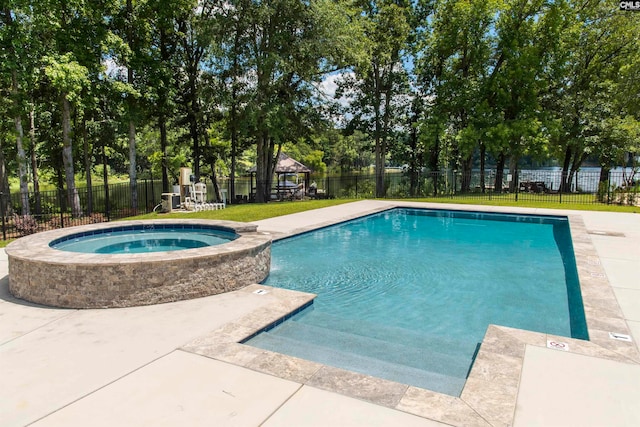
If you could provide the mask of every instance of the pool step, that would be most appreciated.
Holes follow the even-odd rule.
[[[290,355],[324,364],[389,380],[411,385],[454,396],[459,396],[464,385],[466,378],[461,378],[381,360],[357,354],[350,352],[351,346],[347,346],[340,350],[333,347],[328,347],[299,341],[295,339],[266,332],[255,337],[246,344],[260,348]]]
[[[414,347],[409,344],[402,344],[329,329],[313,325],[296,322],[286,322],[269,332],[272,334],[306,343],[309,342],[316,345],[340,351],[347,349],[349,353],[356,354],[387,362],[429,371],[443,373],[457,377],[465,378],[471,363],[471,355],[463,353],[443,352],[433,349],[420,348]]]
[[[412,331],[405,328],[378,324],[364,320],[346,318],[332,315],[316,310],[310,307],[291,319],[295,322],[317,326],[324,328],[396,343],[422,349],[429,350],[442,348],[447,349],[447,353],[463,354],[472,355],[475,350],[476,344],[470,344],[468,340],[459,339],[455,336],[430,334],[420,331]]]

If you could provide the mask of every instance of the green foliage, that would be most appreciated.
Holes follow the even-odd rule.
[[[314,173],[323,175],[326,171],[327,166],[323,161],[323,152],[320,150],[314,150],[302,158],[302,163],[311,169]]]
[[[61,93],[65,94],[70,102],[78,102],[81,98],[81,93],[89,84],[88,73],[88,69],[74,60],[72,54],[68,53],[58,57],[47,56],[43,58],[44,70],[45,75],[53,87]]]
[[[32,183],[34,171],[48,184],[58,186],[64,171],[81,170],[86,178],[104,161],[111,173],[126,174],[134,161],[141,176],[165,176],[170,182],[181,165],[205,172],[231,173],[231,158],[237,175],[257,163],[265,175],[278,146],[316,171],[350,171],[377,165],[376,195],[385,193],[384,163],[469,170],[477,159],[515,164],[523,157],[540,161],[556,158],[568,174],[575,173],[588,157],[606,168],[621,164],[638,170],[640,131],[640,40],[640,23],[634,13],[620,13],[607,2],[567,0],[370,1],[336,0],[181,0],[168,3],[160,0],[68,1],[7,0],[0,12],[0,142],[8,177],[0,177],[1,185],[15,175]],[[330,100],[317,88],[340,75],[336,99]],[[36,171],[26,165],[33,152]],[[67,156],[62,164],[62,134]],[[35,118],[30,130],[29,113]]]

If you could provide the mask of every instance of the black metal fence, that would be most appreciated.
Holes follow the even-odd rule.
[[[640,186],[631,171],[614,171],[607,173],[605,181],[600,181],[600,171],[578,172],[572,175],[565,174],[561,171],[537,170],[523,170],[513,176],[505,171],[500,185],[496,186],[496,170],[491,170],[483,175],[476,171],[465,174],[453,171],[420,173],[412,179],[409,173],[398,171],[385,173],[385,198],[456,198],[479,201],[497,199],[508,201],[531,201],[547,203],[606,204],[634,205],[640,202]],[[320,197],[347,198],[375,198],[375,175],[344,175],[342,176],[317,178],[315,182],[318,188]]]
[[[415,198],[463,200],[481,203],[488,200],[521,201],[531,201],[543,203],[606,204],[637,205],[640,201],[640,186],[630,169],[611,171],[602,182],[599,171],[578,172],[570,176],[554,170],[523,170],[512,176],[505,170],[501,181],[495,170],[488,171],[483,175],[476,171],[465,174],[455,171],[433,172],[417,174],[412,179],[409,173],[398,170],[388,171],[385,175],[385,198]],[[46,230],[106,221],[152,212],[161,201],[162,187],[160,181],[144,180],[137,183],[138,206],[135,210],[131,205],[131,191],[128,183],[95,186],[91,188],[78,188],[81,215],[72,215],[65,191],[42,191],[37,194],[29,193],[29,215],[22,215],[22,197],[18,192],[8,195],[0,193],[1,235],[4,240]],[[375,175],[354,174],[328,177],[311,177],[317,188],[314,198],[375,198]],[[241,179],[236,179],[236,194],[241,194],[251,187]],[[221,180],[222,188],[228,187],[228,181]],[[250,200],[250,197],[242,197],[237,200]],[[209,194],[214,194],[208,182]],[[496,176],[501,184],[496,187]]]
[[[131,191],[129,183],[122,183],[81,188],[77,188],[80,204],[80,213],[73,216],[68,201],[66,191],[60,190],[41,191],[37,193],[30,192],[28,196],[29,211],[28,215],[22,215],[24,202],[20,193],[16,192],[8,195],[0,193],[1,236],[4,240],[51,229],[102,222],[151,212],[161,199],[161,183],[157,181],[145,180],[137,182],[138,208],[132,208]]]

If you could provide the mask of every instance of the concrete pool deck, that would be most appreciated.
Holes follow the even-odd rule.
[[[522,365],[516,373],[515,406],[510,419],[495,418],[475,409],[473,401],[414,391],[416,407],[409,405],[404,389],[404,404],[373,404],[365,389],[349,390],[349,383],[336,383],[337,374],[309,363],[290,367],[274,354],[258,357],[234,342],[252,326],[259,327],[265,316],[281,316],[310,300],[310,296],[272,289],[266,294],[255,294],[256,286],[226,294],[161,305],[105,310],[54,309],[19,301],[8,294],[7,262],[3,252],[0,264],[0,334],[0,424],[9,426],[34,425],[208,425],[269,426],[394,425],[423,426],[450,425],[537,425],[622,426],[640,425],[640,366],[632,360],[625,362],[590,355],[547,349],[543,345],[522,344]],[[574,215],[581,217],[597,256],[590,258],[593,279],[608,279],[615,300],[633,337],[634,352],[640,335],[640,215],[631,214],[376,201],[363,201],[256,222],[260,231],[270,231],[276,238],[401,204],[435,208],[543,214]],[[499,406],[492,392],[473,396]],[[386,384],[389,400],[396,384]],[[495,334],[511,334],[508,329],[496,329]],[[627,359],[633,355],[613,352]],[[326,391],[334,386],[340,393]],[[300,377],[300,372],[309,372],[308,377]]]

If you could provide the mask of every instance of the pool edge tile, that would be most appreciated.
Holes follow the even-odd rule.
[[[447,424],[459,426],[478,427],[487,427],[492,426],[488,422],[460,398],[446,395],[417,387],[410,386],[395,409]]]
[[[275,352],[265,350],[258,356],[245,365],[245,367],[256,371],[303,384],[307,384],[310,379],[322,369],[323,365],[319,363]],[[247,345],[242,345],[245,347],[251,347]]]
[[[395,408],[399,403],[409,387],[408,385],[387,380],[334,367],[324,365],[306,384],[313,387],[335,392],[383,406],[391,408]]]

